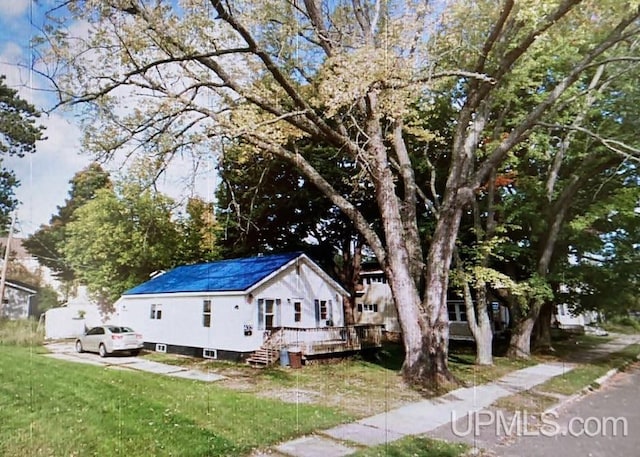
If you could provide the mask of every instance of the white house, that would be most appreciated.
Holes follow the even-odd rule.
[[[74,338],[83,334],[85,330],[99,325],[112,323],[112,316],[106,314],[101,311],[97,303],[89,297],[87,290],[85,286],[79,286],[76,295],[60,307],[51,308],[44,313],[44,317],[45,339],[55,339]]]
[[[361,284],[356,296],[355,321],[359,324],[382,324],[387,333],[396,334],[401,331],[396,308],[391,289],[387,282],[384,272],[376,266],[365,266],[360,274]],[[449,336],[451,340],[473,340],[473,336],[469,327],[466,311],[466,306],[463,300],[451,298],[447,302],[449,322]],[[495,332],[501,332],[507,328],[509,321],[509,315],[506,307],[494,302],[488,311],[490,313]]]
[[[395,304],[391,291],[383,271],[375,268],[363,270],[360,275],[361,285],[360,289],[356,294],[356,308],[354,313],[356,322],[360,324],[383,324],[386,332],[397,333],[401,332],[399,321]]]
[[[556,307],[556,313],[554,317],[554,322],[559,328],[567,330],[583,331],[586,326],[597,323],[598,319],[598,313],[595,311],[586,311],[576,314],[574,314],[570,306],[566,304],[558,304]]]
[[[240,360],[258,350],[276,328],[308,329],[312,330],[344,325],[343,299],[348,293],[316,264],[303,253],[281,254],[220,261],[179,267],[161,274],[126,292],[115,304],[118,324],[130,326],[144,335],[145,348],[162,352],[171,352],[210,358]]]

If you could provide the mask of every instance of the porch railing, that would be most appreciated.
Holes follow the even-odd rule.
[[[263,347],[278,350],[284,348],[297,348],[307,355],[314,355],[328,353],[352,351],[381,346],[383,325],[373,324],[357,325],[338,327],[310,328],[282,327],[273,328]]]

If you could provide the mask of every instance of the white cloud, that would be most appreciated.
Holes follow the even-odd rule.
[[[20,16],[27,11],[30,4],[31,0],[2,0],[0,3],[0,15],[5,17],[14,18]]]
[[[56,207],[63,204],[69,189],[68,182],[74,174],[89,163],[89,157],[79,155],[81,134],[79,128],[59,114],[41,117],[39,121],[46,127],[45,135],[47,139],[38,143],[36,153],[22,158],[14,157],[4,157],[3,166],[14,171],[21,184],[16,190],[17,199],[21,201],[18,214],[22,235],[33,233],[40,225],[48,222],[52,214],[58,212]],[[32,85],[38,86],[41,81],[18,63],[25,61],[24,50],[14,42],[5,42],[0,50],[0,74],[6,75],[6,84],[17,90],[21,97],[38,107],[46,106],[51,103],[46,96],[46,92],[31,89]],[[0,0],[4,7],[4,1]]]
[[[58,115],[53,115],[42,119],[42,123],[47,127],[45,134],[47,139],[37,144],[37,150],[34,154],[21,158],[15,157],[5,158],[4,165],[14,171],[22,183],[15,193],[21,202],[18,212],[20,224],[19,228],[24,236],[34,232],[42,224],[47,223],[52,215],[57,213],[57,207],[63,204],[69,190],[69,181],[76,172],[87,166],[90,161],[89,157],[78,154],[80,141],[80,131],[77,126]]]
[[[3,165],[15,172],[22,185],[15,192],[21,203],[18,213],[21,236],[27,236],[49,221],[52,215],[57,213],[57,206],[63,205],[70,189],[69,180],[79,171],[90,163],[91,157],[79,154],[82,133],[78,125],[63,112],[57,112],[49,116],[42,116],[41,121],[47,128],[45,132],[46,140],[39,142],[35,153],[25,158],[5,157]],[[29,48],[7,40],[3,41],[0,33],[0,73],[7,76],[6,83],[17,90],[22,98],[42,109],[52,106],[52,100],[48,92],[40,90],[49,83],[34,72],[29,72],[24,63],[29,61]],[[196,173],[191,158],[175,158],[161,179],[159,185],[160,190],[180,202],[186,197],[197,195],[212,201],[217,179],[212,157],[199,165]],[[89,37],[91,28],[86,21],[76,21],[72,26],[72,36]],[[12,0],[15,4],[11,9],[11,14],[19,15],[28,5],[28,0]],[[122,171],[123,162],[115,160],[105,166],[109,172]],[[0,0],[0,15],[8,14],[8,0]],[[127,112],[129,104],[123,103],[119,110]],[[129,102],[133,99],[132,94],[125,94]],[[86,54],[85,58],[91,60],[92,54]]]

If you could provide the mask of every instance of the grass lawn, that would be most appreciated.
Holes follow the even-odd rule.
[[[468,450],[468,446],[460,443],[452,443],[421,437],[407,437],[395,442],[372,447],[361,451],[352,455],[355,457],[405,457],[409,456],[414,457],[456,457],[461,456]]]
[[[565,333],[559,335],[553,339],[553,347],[555,351],[553,354],[553,358],[558,359],[565,359],[574,353],[591,349],[596,347],[611,340],[613,338],[609,336],[600,336],[584,334],[575,334]]]
[[[2,422],[0,429],[0,456],[88,456],[92,455],[163,456],[220,456],[243,455],[258,447],[263,447],[321,428],[326,428],[351,419],[349,414],[333,408],[315,405],[293,404],[257,397],[251,393],[233,391],[216,385],[150,374],[85,365],[51,359],[28,347],[0,346],[0,415]]]
[[[301,369],[293,369],[276,365],[262,369],[253,368],[244,364],[195,359],[167,354],[150,353],[144,357],[166,363],[173,363],[193,367],[206,371],[212,371],[223,375],[228,378],[215,384],[235,390],[254,394],[259,397],[277,399],[285,402],[321,405],[339,409],[357,418],[369,416],[395,408],[407,403],[424,399],[419,393],[405,384],[398,371],[401,363],[396,361],[396,354],[384,353],[380,359],[372,361],[356,357],[344,359],[336,359],[329,363],[308,364]]]
[[[635,360],[640,352],[640,345],[635,344],[629,346],[618,352],[616,352],[603,359],[579,366],[562,376],[558,376],[539,386],[538,390],[566,395],[575,393],[588,386],[598,378],[606,373],[611,369],[620,367]]]
[[[463,345],[459,343],[452,347],[449,357],[449,365],[450,369],[457,379],[468,386],[483,384],[493,381],[513,371],[528,367],[539,362],[534,358],[530,359],[512,359],[500,356],[494,356],[494,365],[490,366],[483,366],[475,365],[475,346],[468,344]]]
[[[149,353],[146,358],[166,363],[183,365],[211,371],[227,376],[226,380],[216,383],[221,386],[287,402],[300,402],[338,408],[357,418],[373,415],[399,407],[409,402],[422,400],[424,396],[404,383],[399,372],[404,357],[400,345],[389,344],[375,357],[366,358],[356,357],[339,360],[326,364],[311,364],[297,370],[281,367],[277,365],[264,369],[255,369],[242,364],[189,358],[169,354]],[[450,357],[449,366],[455,376],[465,385],[482,384],[498,378],[510,372],[534,364],[533,360],[511,360],[505,357],[496,357],[494,366],[474,366],[475,353],[472,346],[455,347]]]
[[[494,406],[501,409],[512,411],[525,410],[534,414],[539,414],[558,403],[560,397],[572,395],[591,385],[595,380],[607,373],[610,369],[623,367],[632,362],[636,361],[640,350],[640,345],[631,345],[618,352],[612,354],[604,359],[582,364],[562,375],[552,378],[531,390],[504,397],[496,402]],[[587,340],[583,340],[583,335],[578,341],[590,341],[594,337],[587,337]]]

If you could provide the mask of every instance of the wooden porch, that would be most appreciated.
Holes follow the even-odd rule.
[[[355,352],[365,349],[382,347],[382,336],[384,325],[378,324],[364,324],[339,327],[309,328],[281,327],[273,328],[258,351],[248,359],[249,363],[268,365],[277,361],[281,348],[301,352],[303,357],[318,356],[350,352]]]

